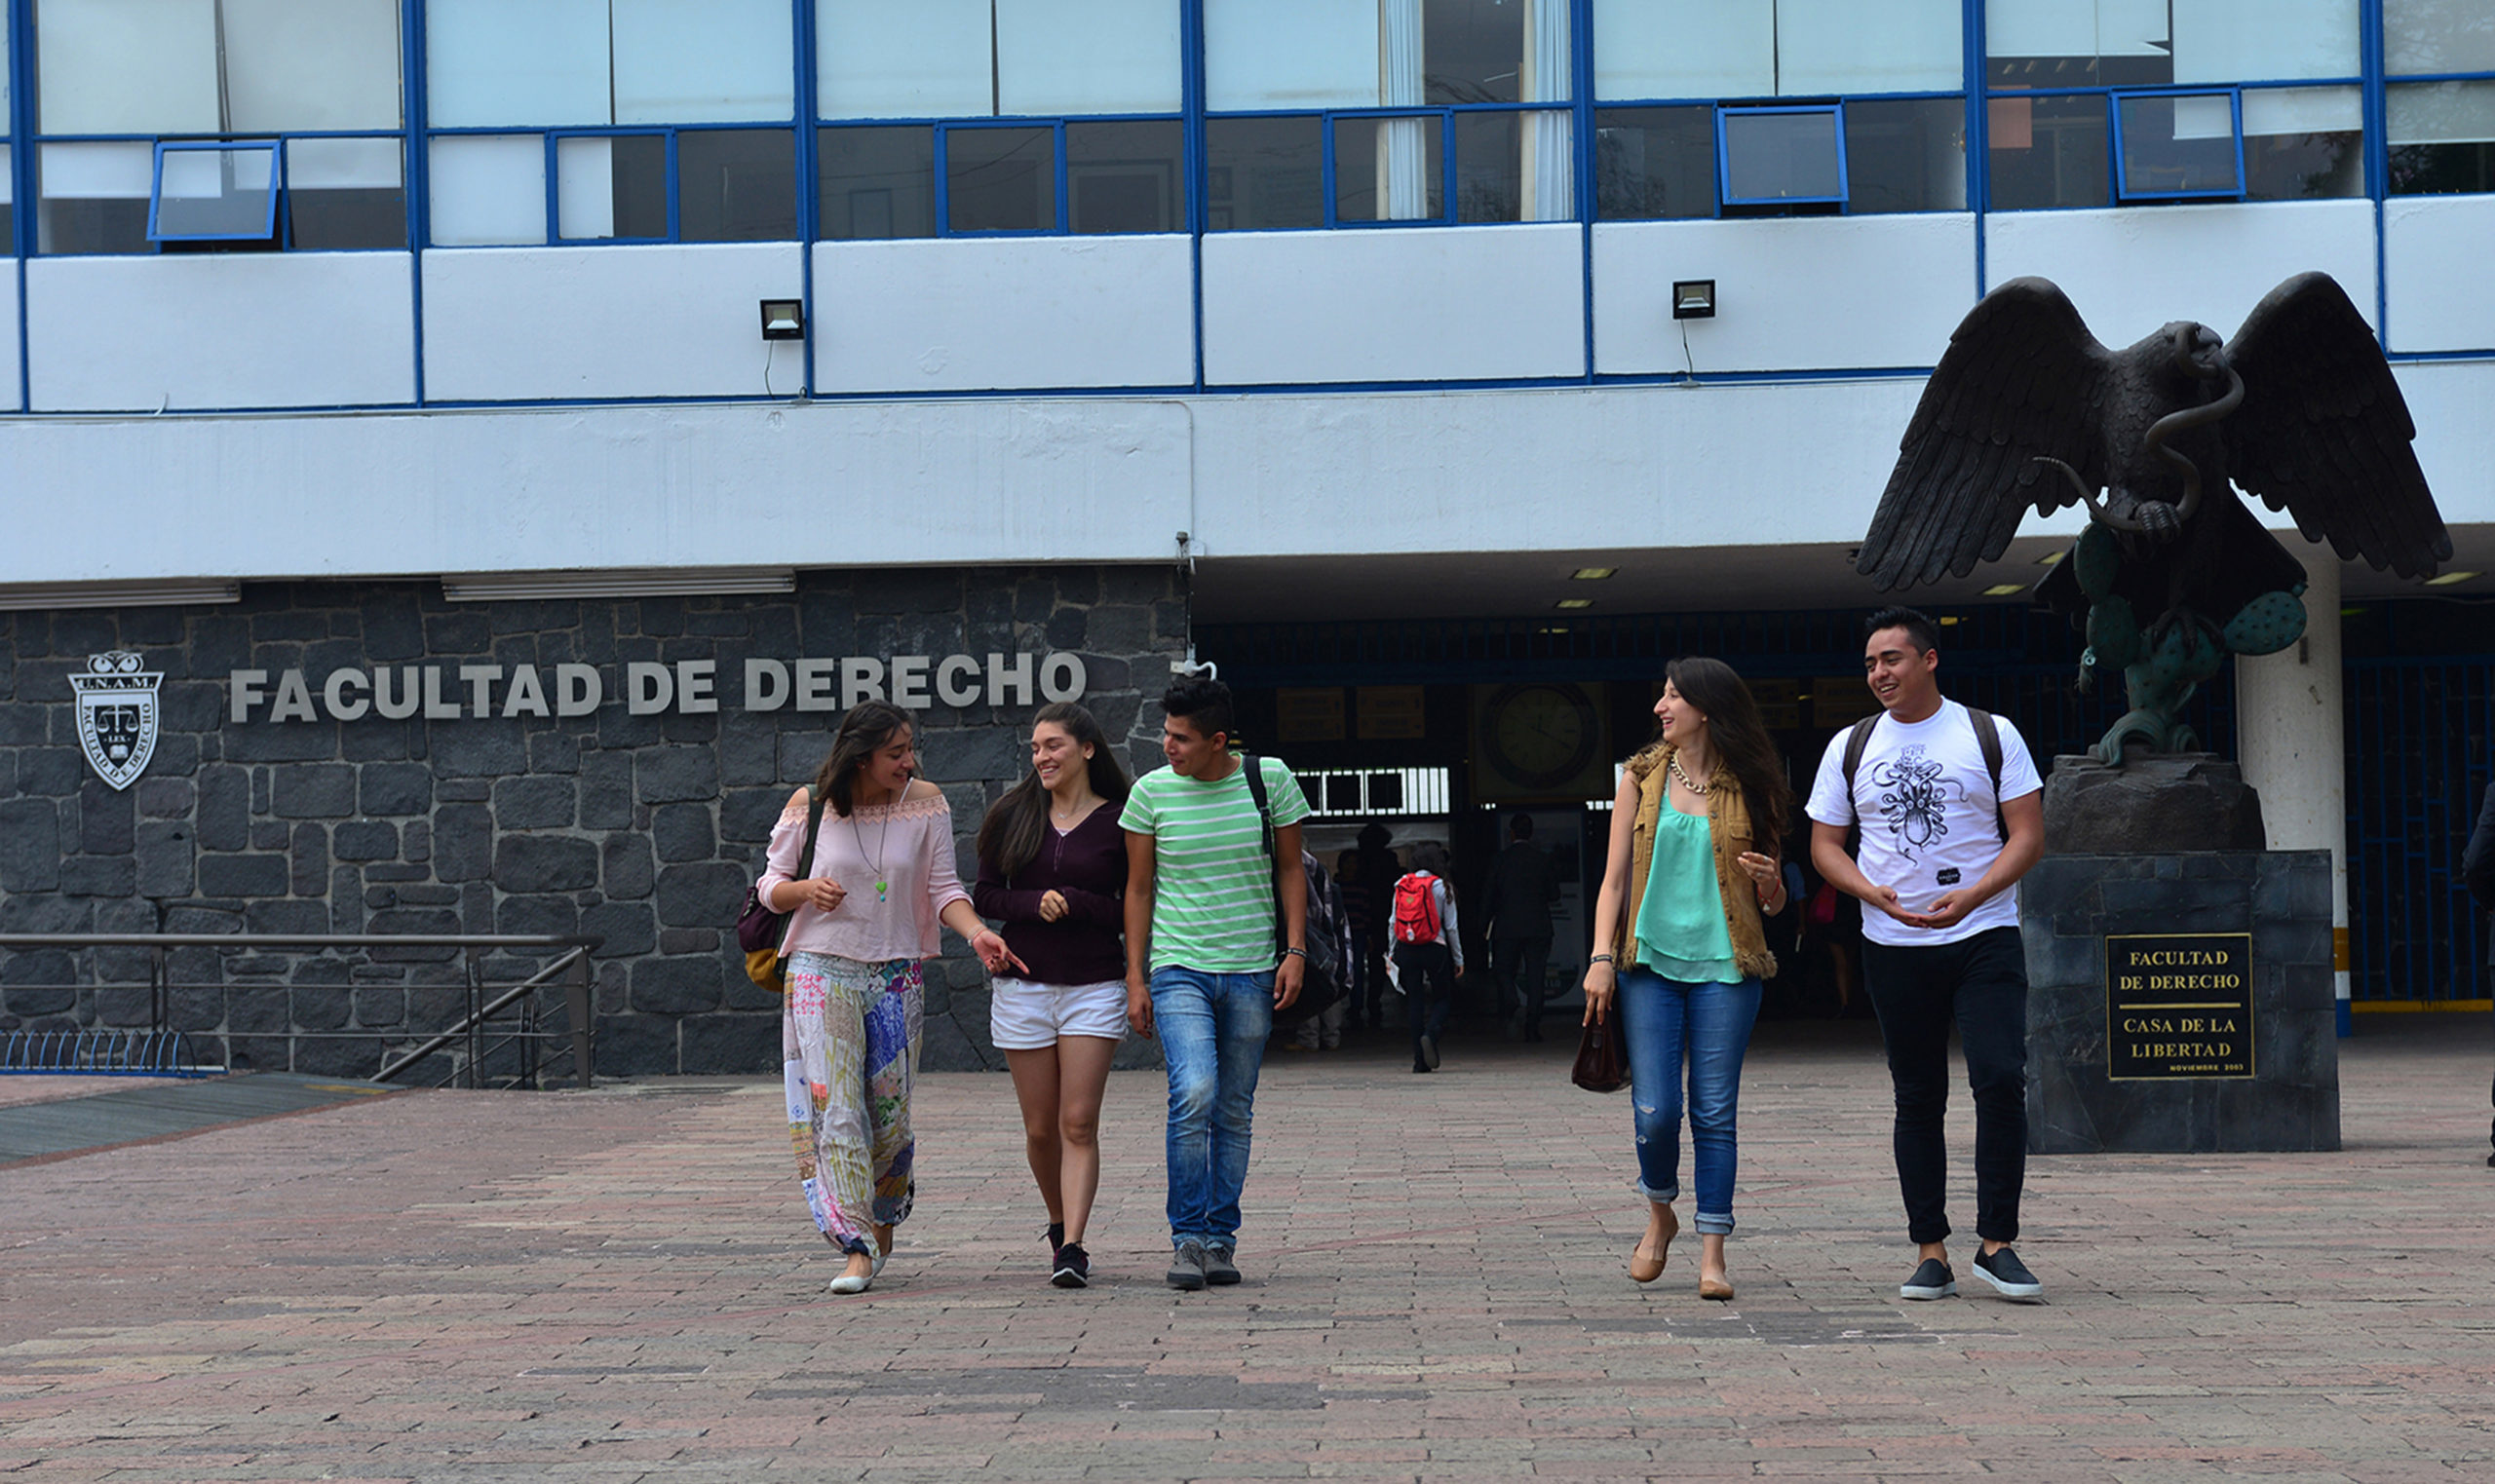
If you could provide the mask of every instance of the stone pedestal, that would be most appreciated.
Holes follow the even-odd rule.
[[[2315,1151],[2340,1148],[2331,919],[2331,865],[2329,853],[2246,851],[2153,855],[2055,855],[2043,859],[2021,883],[2022,929],[2028,968],[2029,1147],[2033,1153]],[[2235,1012],[2206,1008],[2229,997],[2193,976],[2192,962],[2230,956],[2244,968],[2250,1024],[2205,1038],[2207,1027],[2233,1023]],[[2113,992],[2118,1004],[2153,1001],[2159,1008],[2109,1015],[2109,937],[2119,940],[2110,955],[2178,965],[2170,993],[2159,978]],[[2155,948],[2182,947],[2180,956],[2140,954],[2135,938],[2162,938]],[[2203,1056],[2201,1046],[2229,1046],[2227,1054]],[[2203,933],[2210,954],[2190,950]]]
[[[2246,784],[2237,763],[2208,753],[2145,753],[2133,750],[2122,768],[2110,768],[2088,754],[2056,757],[2043,794],[2046,848],[2056,854],[2121,855],[2137,853],[2262,851],[2268,849],[2260,796]]]

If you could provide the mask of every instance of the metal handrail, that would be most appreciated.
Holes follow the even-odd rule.
[[[476,1079],[480,1030],[484,1019],[567,970],[567,1006],[576,1078],[581,1088],[594,1086],[594,1029],[590,986],[590,956],[604,940],[592,934],[341,933],[303,934],[164,932],[101,932],[57,933],[0,932],[0,951],[40,948],[145,948],[150,950],[151,1033],[169,1034],[170,995],[164,957],[168,948],[211,947],[230,950],[372,948],[447,948],[468,950],[470,958],[470,1011],[456,1027],[428,1041],[416,1051],[386,1067],[377,1080],[389,1080],[421,1058],[464,1037],[470,1042],[472,1081]],[[490,949],[567,949],[563,956],[489,1005],[480,1005],[482,987],[476,978],[477,953]]]

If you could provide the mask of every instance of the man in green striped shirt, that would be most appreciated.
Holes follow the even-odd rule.
[[[1235,724],[1231,692],[1217,679],[1187,679],[1174,684],[1164,698],[1163,748],[1170,765],[1138,779],[1121,816],[1131,859],[1125,906],[1130,1021],[1140,1033],[1163,1040],[1169,1080],[1168,1204],[1174,1257],[1167,1281],[1181,1290],[1238,1282],[1236,1237],[1250,1142],[1253,1097],[1274,1009],[1289,1006],[1299,994],[1305,962],[1306,879],[1301,867],[1301,822],[1311,811],[1289,769],[1275,758],[1254,758],[1272,826],[1270,842],[1242,760],[1228,750]]]

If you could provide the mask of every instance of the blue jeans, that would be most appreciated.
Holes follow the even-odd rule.
[[[1683,1066],[1687,1068],[1687,1109],[1694,1158],[1697,1232],[1729,1235],[1734,1229],[1732,1206],[1737,1153],[1736,1123],[1740,1072],[1761,999],[1761,982],[1753,976],[1739,983],[1691,984],[1667,979],[1649,970],[1632,967],[1620,975],[1618,1003],[1624,1046],[1631,1069],[1640,1193],[1651,1201],[1669,1203],[1677,1198]]]
[[[1167,1141],[1168,1209],[1173,1247],[1187,1239],[1233,1248],[1241,1217],[1240,1200],[1249,1159],[1253,1100],[1264,1049],[1272,1029],[1274,977],[1271,971],[1213,973],[1174,966],[1154,970],[1149,985],[1157,1033],[1166,1052],[1169,1091]]]

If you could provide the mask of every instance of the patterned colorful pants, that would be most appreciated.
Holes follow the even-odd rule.
[[[872,1227],[905,1221],[913,1203],[914,1143],[909,1121],[909,1098],[921,1044],[923,983],[920,964],[909,959],[871,963],[800,951],[788,960],[784,1029],[785,1084],[789,1126],[803,1193],[817,1226],[828,1241],[848,1251],[874,1251]]]

